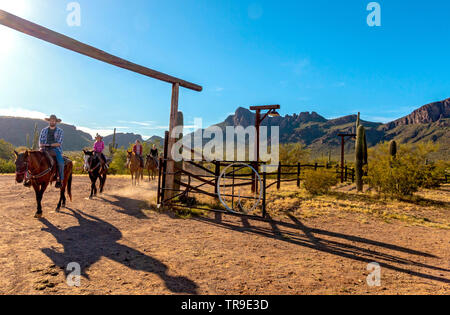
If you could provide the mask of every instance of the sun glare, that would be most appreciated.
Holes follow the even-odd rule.
[[[30,5],[28,0],[0,0],[0,9],[21,17],[26,17],[30,10]],[[14,48],[15,40],[18,35],[17,32],[2,25],[0,25],[0,56],[4,57],[6,55]]]

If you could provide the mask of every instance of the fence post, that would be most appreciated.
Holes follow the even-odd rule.
[[[266,170],[264,170],[263,175],[263,188],[262,186],[263,192],[263,197],[262,212],[263,218],[265,218],[267,213],[266,212]]]
[[[315,166],[315,171],[317,171],[318,167],[318,163],[316,161],[314,168]]]
[[[356,182],[355,181],[355,171],[356,170],[352,169],[352,183]]]
[[[168,153],[168,146],[169,132],[167,131],[165,132],[164,147],[163,163],[162,176],[162,185],[161,190],[162,188],[161,195],[161,204],[164,204],[166,194],[165,193],[167,187],[166,186],[167,165]]]
[[[297,165],[297,187],[300,187],[300,181],[301,169],[301,165],[299,162]]]
[[[280,161],[279,164],[277,176],[277,190],[280,190],[281,186],[281,170],[282,166]]]
[[[345,166],[345,182],[348,181],[348,166]]]
[[[220,162],[216,161],[215,162],[215,192],[216,196],[218,194],[218,190],[217,186],[218,184],[218,180],[220,176]]]
[[[163,162],[160,156],[159,160],[158,175],[158,182],[157,199],[157,203],[158,205],[162,202],[160,202],[161,192],[161,174]]]

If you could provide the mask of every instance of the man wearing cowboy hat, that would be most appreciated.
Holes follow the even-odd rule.
[[[59,179],[57,181],[54,188],[60,188],[61,184],[64,180],[64,161],[62,151],[62,146],[64,133],[62,129],[57,127],[57,124],[61,122],[61,119],[58,119],[54,114],[49,117],[44,119],[49,123],[49,126],[43,129],[40,134],[40,146],[41,150],[47,150],[52,151],[55,153],[58,166]]]

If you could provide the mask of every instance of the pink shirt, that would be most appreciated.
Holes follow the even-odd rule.
[[[95,141],[94,148],[94,152],[102,153],[104,149],[104,142],[102,141],[97,141],[96,143]]]

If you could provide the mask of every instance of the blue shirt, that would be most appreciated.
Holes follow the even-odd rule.
[[[61,146],[53,148],[54,149],[62,153],[62,145],[63,141],[64,133],[62,129],[57,127],[55,128],[54,137],[55,143],[59,143]],[[39,139],[40,145],[42,145],[51,144],[47,142],[49,127],[47,127],[43,129],[40,134],[40,141]]]

